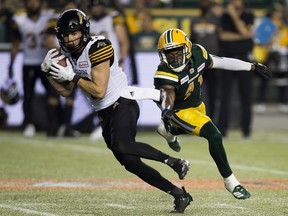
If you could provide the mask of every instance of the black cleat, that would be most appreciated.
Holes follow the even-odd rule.
[[[190,205],[191,201],[193,201],[193,200],[192,196],[188,193],[186,191],[184,187],[182,187],[182,188],[184,192],[182,195],[175,197],[174,204],[174,209],[169,213],[184,213],[185,210],[188,205]]]
[[[174,163],[170,165],[174,171],[178,174],[179,178],[179,179],[183,180],[186,175],[189,169],[190,164],[187,160],[179,159],[174,162]]]

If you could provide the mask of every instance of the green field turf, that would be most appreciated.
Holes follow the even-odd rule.
[[[157,216],[168,215],[173,206],[173,198],[160,191],[150,187],[128,172],[119,164],[105,145],[103,141],[90,141],[88,137],[84,135],[78,139],[48,139],[42,134],[37,135],[34,139],[23,138],[20,132],[14,132],[0,131],[0,215],[7,216],[37,215],[46,216],[68,216],[79,215],[90,216],[95,215],[104,216],[153,215]],[[233,131],[228,138],[224,140],[228,158],[236,176],[250,191],[252,195],[250,199],[242,201],[236,199],[224,189],[220,176],[214,163],[209,154],[206,141],[202,138],[184,136],[180,137],[182,151],[178,153],[171,151],[161,137],[154,132],[139,132],[138,140],[150,143],[161,150],[172,155],[187,159],[191,164],[187,177],[183,181],[177,180],[177,174],[167,166],[157,162],[144,160],[160,171],[162,175],[173,181],[179,186],[184,185],[193,196],[194,202],[185,210],[185,215],[202,216],[281,216],[288,215],[288,131],[270,132],[254,132],[251,140],[242,140],[239,131]]]

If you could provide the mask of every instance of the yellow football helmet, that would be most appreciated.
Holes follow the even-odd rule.
[[[174,28],[171,28],[162,33],[162,34],[159,39],[158,44],[158,51],[160,58],[161,62],[165,64],[171,69],[175,72],[179,72],[183,70],[189,61],[191,57],[192,53],[191,54],[192,44],[188,37],[182,30]],[[167,58],[167,54],[170,51],[177,49],[178,48],[182,48],[182,55],[178,62],[169,63],[168,59]]]

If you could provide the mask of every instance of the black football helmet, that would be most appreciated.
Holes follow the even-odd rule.
[[[56,33],[56,36],[62,49],[66,52],[74,52],[78,50],[87,44],[90,38],[90,24],[89,19],[81,10],[77,9],[69,9],[65,11],[58,17],[58,18],[55,29]],[[67,46],[65,44],[63,35],[69,33],[74,32],[76,31],[81,31],[82,33],[82,37],[80,40],[79,44],[73,47]]]
[[[1,87],[0,92],[1,98],[5,104],[11,105],[15,104],[19,101],[20,97],[16,82],[14,80],[10,79],[9,78],[3,87]]]

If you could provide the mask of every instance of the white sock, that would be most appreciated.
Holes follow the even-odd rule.
[[[234,175],[235,174],[231,174],[229,177],[225,178],[223,178],[225,187],[228,191],[232,193],[235,187],[239,185],[240,185],[240,183],[236,178]]]

